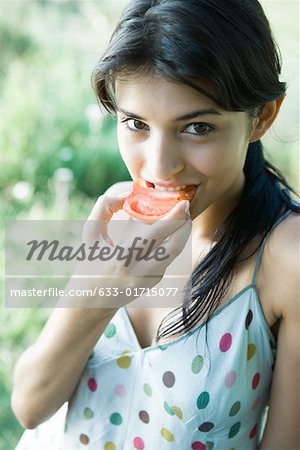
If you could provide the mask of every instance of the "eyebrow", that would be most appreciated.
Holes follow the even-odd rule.
[[[186,114],[176,118],[175,121],[180,121],[189,120],[198,117],[206,115],[217,115],[221,116],[222,114],[221,112],[213,108],[207,108],[205,109],[197,110]],[[142,121],[146,121],[146,119],[138,115],[128,111],[124,110],[120,107],[116,106],[117,111],[122,113],[128,117],[134,118]]]

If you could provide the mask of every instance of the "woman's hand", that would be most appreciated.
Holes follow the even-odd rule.
[[[131,219],[120,221],[113,220],[113,215],[121,209],[125,200],[124,195],[118,196],[101,195],[98,199],[84,226],[82,234],[82,240],[86,248],[96,248],[93,254],[93,258],[102,251],[102,256],[91,261],[87,259],[77,264],[76,269],[66,288],[76,290],[84,294],[73,298],[66,296],[69,302],[67,306],[82,307],[117,308],[124,306],[134,299],[122,294],[126,288],[152,288],[162,279],[166,269],[183,250],[190,234],[191,228],[191,221],[188,213],[184,209],[189,207],[189,202],[181,201],[162,219],[151,224]],[[105,290],[113,290],[113,295],[108,296],[104,295]],[[94,294],[87,297],[83,292],[89,292]]]

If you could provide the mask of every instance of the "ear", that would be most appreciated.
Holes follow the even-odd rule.
[[[266,103],[263,108],[258,117],[254,121],[253,127],[250,135],[249,142],[254,142],[260,139],[269,129],[275,120],[285,97],[285,94],[274,100]]]

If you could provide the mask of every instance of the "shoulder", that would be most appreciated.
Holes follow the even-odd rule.
[[[295,317],[299,318],[300,300],[300,262],[299,258],[300,238],[300,214],[292,213],[273,230],[266,245],[264,253],[264,262],[263,266],[264,276],[268,284],[270,293],[273,300],[272,304],[275,316],[279,318]]]
[[[273,230],[266,245],[264,255],[265,260],[263,267],[264,282],[268,283],[267,289],[269,293],[268,297],[280,323],[277,342],[277,354],[269,405],[270,407],[266,429],[259,449],[264,450],[274,448],[289,449],[298,447],[300,437],[299,433],[300,405],[298,400],[300,393],[299,381],[300,353],[300,272],[299,250],[300,232],[300,215],[292,213]]]

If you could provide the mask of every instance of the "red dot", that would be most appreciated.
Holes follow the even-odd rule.
[[[88,385],[88,389],[89,387],[90,391],[95,392],[97,389],[97,383],[95,379],[93,378],[89,378],[87,383]]]
[[[133,441],[134,448],[138,450],[143,450],[145,446],[144,445],[144,441],[139,437],[135,437]]]
[[[191,448],[194,450],[206,450],[206,445],[205,445],[202,443],[198,441],[194,441],[196,442],[192,443]]]
[[[256,373],[253,378],[252,381],[252,387],[254,391],[257,387],[259,383],[260,379],[260,374],[258,373]]]
[[[256,423],[254,427],[252,429],[249,434],[249,438],[252,439],[253,439],[257,432],[258,424]]]
[[[224,352],[228,351],[232,344],[232,337],[230,333],[227,333],[222,336],[222,337],[219,344],[219,347],[222,352]]]

